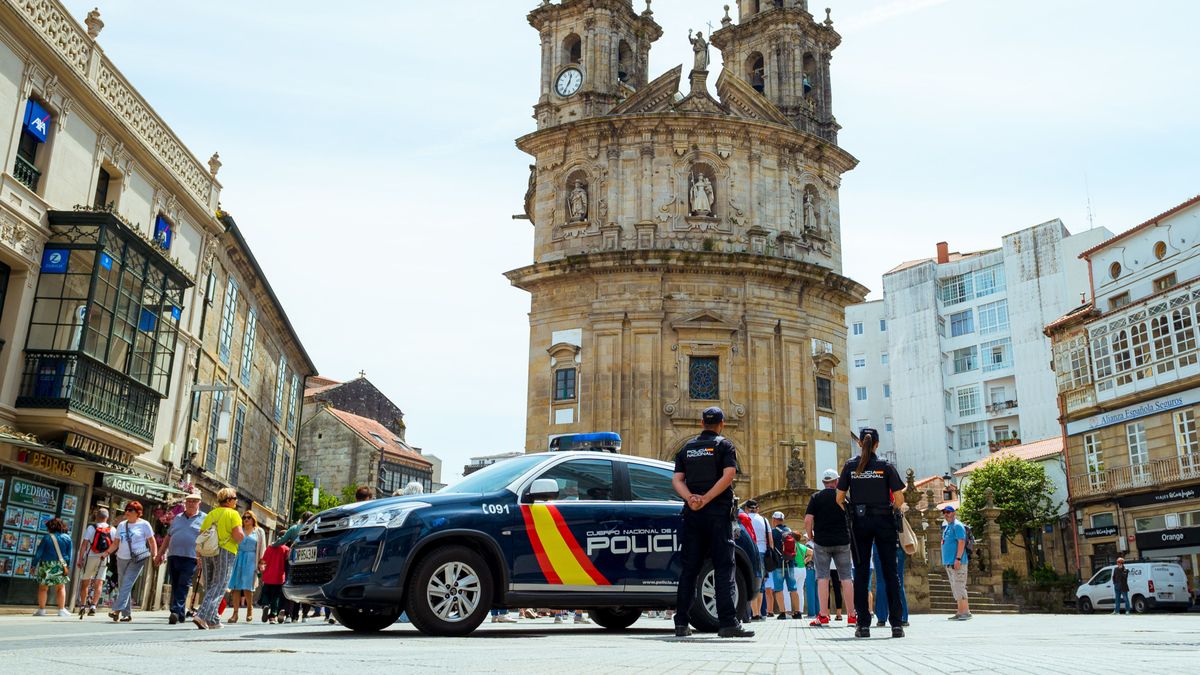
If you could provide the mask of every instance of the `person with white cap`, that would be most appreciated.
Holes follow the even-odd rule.
[[[781,566],[771,572],[772,586],[774,590],[776,617],[782,620],[788,618],[787,610],[788,606],[785,602],[785,591],[790,595],[792,618],[798,619],[802,618],[796,577],[795,573],[797,545],[796,534],[785,524],[785,513],[776,510],[772,515],[773,528],[772,533],[775,549],[781,556]]]
[[[183,622],[185,617],[187,597],[197,565],[196,548],[196,540],[200,533],[200,526],[207,514],[201,510],[201,495],[194,491],[185,496],[183,502],[183,511],[174,516],[155,560],[155,565],[161,565],[165,557],[171,588],[168,623],[175,624]]]

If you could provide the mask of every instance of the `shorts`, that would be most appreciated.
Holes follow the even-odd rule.
[[[968,574],[968,570],[966,565],[960,565],[960,568],[956,570],[951,566],[947,566],[946,570],[950,584],[953,596],[956,601],[966,600],[968,596],[967,586]]]
[[[787,565],[771,572],[771,583],[774,590],[779,591],[783,591],[786,583],[786,590],[792,592],[797,591],[797,584],[795,574],[795,567],[792,565]]]
[[[814,556],[813,560],[817,580],[830,579],[830,565],[831,561],[835,563],[838,570],[852,570],[852,564],[850,545],[832,546],[826,546],[814,544]]]
[[[98,579],[104,581],[106,574],[106,559],[97,554],[88,553],[87,555],[80,579],[85,582]]]

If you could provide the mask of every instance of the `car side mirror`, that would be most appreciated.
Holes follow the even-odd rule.
[[[542,479],[534,480],[526,495],[525,501],[530,502],[540,500],[547,500],[556,498],[559,493],[559,486],[555,479]]]

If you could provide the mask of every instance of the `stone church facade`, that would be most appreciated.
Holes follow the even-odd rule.
[[[862,301],[868,289],[843,276],[838,191],[842,174],[857,162],[836,144],[838,126],[832,113],[829,61],[840,40],[829,19],[814,20],[804,0],[740,3],[738,21],[727,15],[716,33],[689,35],[696,57],[685,82],[682,65],[651,80],[646,69],[651,45],[663,35],[649,8],[638,13],[630,0],[566,0],[539,5],[528,17],[541,36],[541,95],[534,109],[538,130],[516,141],[534,159],[524,208],[535,229],[534,264],[506,273],[512,284],[531,293],[527,452],[542,451],[557,434],[617,430],[628,453],[666,459],[696,432],[701,410],[716,404],[727,412],[726,434],[740,450],[739,495],[759,495],[785,488],[815,487],[820,471],[850,456],[844,308]],[[708,91],[710,45],[721,50],[726,66]]]

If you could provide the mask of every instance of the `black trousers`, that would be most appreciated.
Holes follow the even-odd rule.
[[[684,512],[681,551],[683,565],[677,593],[676,613],[674,619],[676,626],[686,626],[693,601],[699,574],[705,560],[710,557],[714,566],[716,603],[720,628],[738,626],[734,603],[735,592],[733,531],[728,509],[710,511],[706,509],[698,512],[688,509]]]
[[[897,563],[898,532],[895,519],[890,515],[869,514],[862,517],[851,516],[851,551],[856,571],[853,582],[854,588],[854,604],[857,616],[857,625],[870,627],[872,614],[869,601],[870,573],[873,546],[877,547],[880,555],[880,569],[876,571],[884,582],[885,589],[877,589],[877,593],[886,590],[889,607],[900,607],[901,599]],[[897,627],[902,625],[903,619],[901,612],[889,612],[891,626]]]

